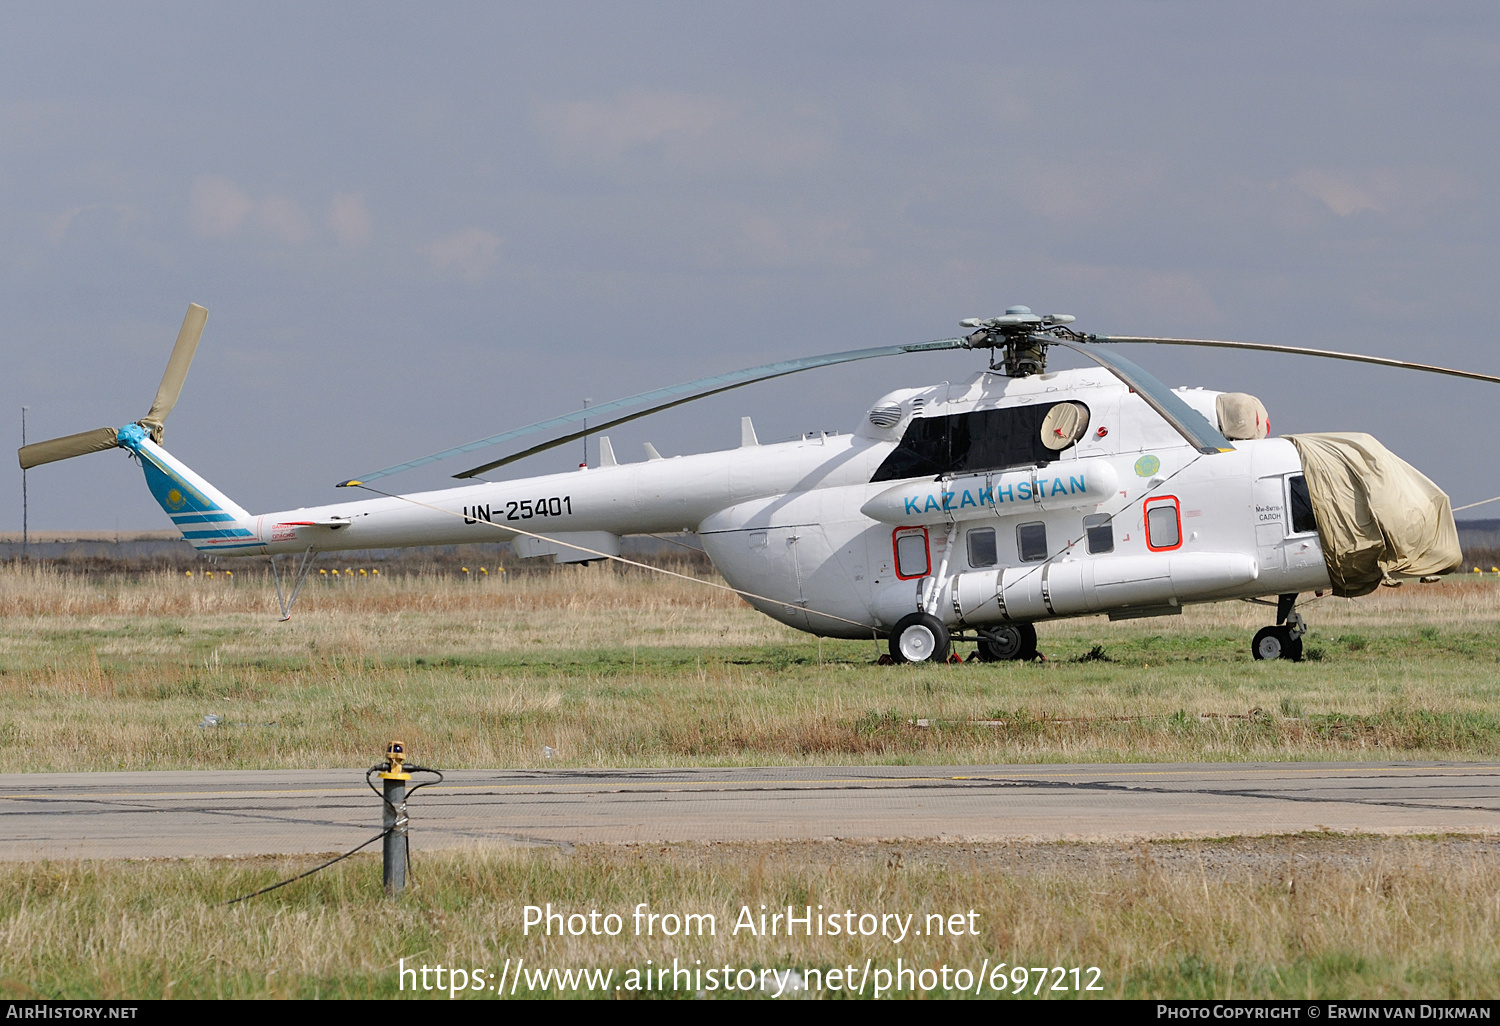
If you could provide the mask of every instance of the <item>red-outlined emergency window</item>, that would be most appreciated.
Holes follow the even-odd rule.
[[[1154,552],[1175,550],[1183,545],[1179,502],[1176,496],[1157,496],[1146,500],[1144,507],[1147,547]]]
[[[927,576],[930,571],[930,553],[927,529],[922,527],[904,527],[893,530],[893,544],[897,578],[903,580],[914,579]]]

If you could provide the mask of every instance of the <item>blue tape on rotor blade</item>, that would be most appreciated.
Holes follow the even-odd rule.
[[[343,487],[354,482],[368,482],[518,438],[589,419],[603,417],[614,412],[703,389],[713,390],[736,384],[750,384],[759,380],[842,363],[913,352],[950,350],[965,347],[964,339],[950,338],[921,343],[869,348],[778,362],[712,376],[615,400],[504,432],[386,468],[340,483]]]

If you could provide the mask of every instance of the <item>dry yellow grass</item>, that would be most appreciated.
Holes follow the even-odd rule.
[[[367,765],[391,736],[404,736],[423,762],[446,766],[537,765],[550,744],[568,766],[880,761],[977,763],[1038,760],[1500,757],[1500,587],[1469,579],[1311,605],[1308,647],[1322,658],[1299,665],[1251,663],[1245,645],[1267,611],[1238,603],[1189,609],[1181,618],[1113,623],[1094,618],[1043,626],[1044,665],[876,667],[873,643],[822,643],[778,626],[725,593],[598,567],[481,583],[435,576],[311,583],[291,623],[276,623],[274,591],[254,575],[86,577],[18,567],[0,569],[0,738],[13,768],[68,769]],[[1104,996],[1493,997],[1500,957],[1500,870],[1494,841],[1303,838],[1137,847],[1024,845],[726,846],[418,854],[416,890],[395,907],[376,898],[377,861],[360,857],[285,890],[227,910],[211,904],[309,866],[308,859],[0,865],[0,987],[8,997],[379,996],[395,993],[397,958],[491,968],[524,956],[536,967],[626,968],[673,958],[786,969],[905,959],[923,968],[991,963],[1100,967]],[[636,902],[733,919],[742,904],[816,904],[900,913],[976,908],[985,929],[979,938],[921,938],[900,949],[866,941],[755,939],[543,941],[519,935],[521,906],[541,902],[628,912]],[[223,727],[199,728],[204,713],[224,715]]]
[[[1299,665],[1252,663],[1247,638],[1270,612],[1241,602],[1190,608],[1182,617],[1113,623],[1094,617],[1042,626],[1046,664],[875,667],[883,643],[817,641],[766,619],[729,594],[683,581],[593,566],[553,574],[473,581],[435,575],[312,582],[290,623],[276,622],[274,591],[263,579],[167,575],[92,578],[24,568],[0,569],[0,742],[31,769],[67,769],[358,765],[398,733],[442,766],[533,765],[550,744],[572,765],[660,765],[712,762],[1002,762],[1043,760],[1495,757],[1500,754],[1500,589],[1493,581],[1464,579],[1309,604],[1308,662]],[[198,729],[210,712],[237,726]]]
[[[524,959],[534,971],[584,967],[613,970],[611,989],[647,964],[808,970],[847,965],[927,970],[992,967],[1097,967],[1101,997],[1495,997],[1500,959],[1500,862],[1495,841],[1299,837],[1203,844],[1077,845],[790,844],[583,849],[570,856],[536,849],[417,855],[416,887],[397,904],[378,898],[378,862],[368,859],[338,866],[282,891],[225,909],[212,904],[306,865],[308,860],[36,864],[0,866],[0,987],[7,997],[372,997],[398,994],[397,961],[500,973],[507,960]],[[745,905],[758,917],[760,905],[914,915],[975,913],[976,936],[908,936],[899,945],[878,937],[767,937],[731,932]],[[546,937],[522,932],[524,905],[549,903],[562,912],[616,912],[627,924],[619,937]],[[658,912],[714,914],[713,937],[634,937],[630,915],[639,901]],[[667,994],[691,998],[695,984]]]
[[[338,578],[312,576],[298,601],[295,618],[319,623],[334,618],[370,626],[370,617],[439,614],[482,624],[494,620],[517,624],[538,622],[593,638],[592,632],[571,622],[597,627],[601,616],[613,626],[597,636],[603,644],[617,644],[641,625],[692,628],[718,638],[728,621],[764,639],[791,640],[806,637],[754,612],[730,591],[648,572],[597,565],[560,568],[556,573],[462,576],[448,572],[360,577],[346,565]],[[0,618],[197,617],[234,615],[277,616],[275,589],[261,567],[199,571],[192,576],[165,570],[130,576],[64,573],[44,565],[0,565]],[[1355,600],[1307,597],[1298,609],[1319,629],[1424,625],[1494,624],[1500,620],[1500,575],[1453,576],[1437,586],[1410,584]],[[1080,625],[1102,638],[1191,633],[1206,626],[1253,631],[1271,619],[1265,607],[1235,602],[1189,607],[1183,616],[1111,623],[1101,616],[1043,624],[1042,633],[1076,634]],[[511,637],[511,644],[528,644],[529,638]],[[711,575],[702,580],[722,586],[722,580]]]

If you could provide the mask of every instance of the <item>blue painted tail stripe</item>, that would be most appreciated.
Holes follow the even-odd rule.
[[[265,547],[253,531],[242,527],[206,528],[202,530],[185,530],[185,526],[231,523],[236,523],[236,518],[183,479],[178,473],[154,459],[145,450],[136,450],[141,457],[141,464],[151,491],[186,539],[199,551],[216,551]]]
[[[159,504],[168,515],[214,513],[223,511],[219,505],[200,493],[169,468],[162,466],[147,453],[141,450],[141,464],[149,487]]]

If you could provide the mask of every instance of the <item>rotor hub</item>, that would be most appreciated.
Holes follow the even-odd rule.
[[[1049,334],[1064,330],[1063,326],[1073,322],[1075,317],[1065,314],[1035,314],[1027,306],[1011,306],[1001,316],[988,318],[968,318],[960,322],[961,327],[975,329],[965,340],[969,348],[988,348],[992,350],[991,369],[1001,371],[1011,377],[1023,377],[1044,372],[1046,367],[1046,350]]]

